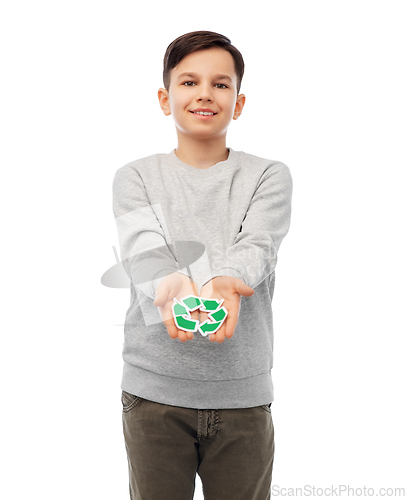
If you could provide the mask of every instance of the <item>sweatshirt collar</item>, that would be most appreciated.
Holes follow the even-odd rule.
[[[228,147],[229,155],[227,159],[219,162],[207,168],[202,169],[194,167],[184,162],[178,158],[175,152],[176,148],[166,155],[168,160],[169,161],[181,169],[190,173],[195,176],[202,177],[213,175],[218,173],[230,167],[235,166],[239,163],[239,152],[233,150],[232,148]]]

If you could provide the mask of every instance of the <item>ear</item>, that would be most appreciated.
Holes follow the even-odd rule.
[[[244,94],[240,94],[237,96],[237,100],[235,106],[233,118],[235,120],[237,120],[240,115],[241,115],[245,102],[246,99]]]
[[[170,106],[169,101],[169,94],[167,90],[161,87],[158,91],[158,97],[160,106],[164,113],[167,116],[171,114]]]

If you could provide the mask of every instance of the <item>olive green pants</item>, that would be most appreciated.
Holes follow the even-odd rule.
[[[271,412],[271,404],[249,408],[227,409],[196,409],[173,406],[157,403],[122,391],[122,413],[124,440],[128,459],[130,500],[192,500],[194,496],[196,471],[202,479],[204,500],[269,500],[274,456],[274,430]]]

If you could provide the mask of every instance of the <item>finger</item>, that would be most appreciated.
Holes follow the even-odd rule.
[[[202,323],[209,319],[208,314],[209,313],[201,312],[200,313],[200,323]]]
[[[161,318],[163,321],[164,322],[172,320],[173,322],[173,315],[172,306],[168,301],[163,307],[159,307],[159,311],[161,316]]]
[[[245,284],[242,280],[238,279],[236,283],[236,289],[239,294],[247,297],[251,296],[255,293],[254,289]]]
[[[233,307],[228,310],[228,314],[226,318],[225,325],[225,335],[227,338],[231,338],[233,336],[238,320],[239,307],[237,306],[238,307]]]
[[[215,332],[216,336],[216,340],[218,343],[222,343],[224,341],[225,335],[225,326],[224,322],[223,325]]]
[[[159,307],[164,305],[166,301],[166,298],[163,293],[160,293],[153,302],[153,304],[157,307]]]
[[[178,333],[178,337],[181,342],[185,342],[187,340],[187,336],[185,331],[177,329],[179,330],[177,330]]]
[[[191,332],[180,330],[178,328],[178,335],[179,339],[183,342],[185,342],[188,340],[194,339],[193,338],[193,332]]]
[[[154,301],[154,305],[158,307],[164,305],[167,300],[168,294],[168,286],[166,282],[161,282],[161,283],[158,287],[158,293]]]
[[[172,321],[166,321],[164,322],[168,332],[169,336],[173,339],[177,338],[178,336],[178,330],[172,318]]]

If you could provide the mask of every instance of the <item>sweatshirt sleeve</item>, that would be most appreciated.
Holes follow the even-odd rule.
[[[269,275],[274,271],[277,261],[277,255],[281,242],[289,230],[291,215],[291,204],[293,183],[289,168],[281,162],[277,162],[264,172],[252,198],[248,209],[242,222],[241,228],[232,246],[227,249],[226,254],[220,267],[212,271],[212,277],[228,275],[242,279],[250,288],[255,288]]]
[[[156,295],[156,288],[166,275],[177,271],[188,276],[186,269],[181,270],[165,238],[165,233],[155,211],[161,211],[160,203],[152,205],[149,200],[141,177],[135,169],[125,166],[116,171],[113,182],[113,211],[118,233],[122,265],[133,284],[146,295],[155,301]]]

